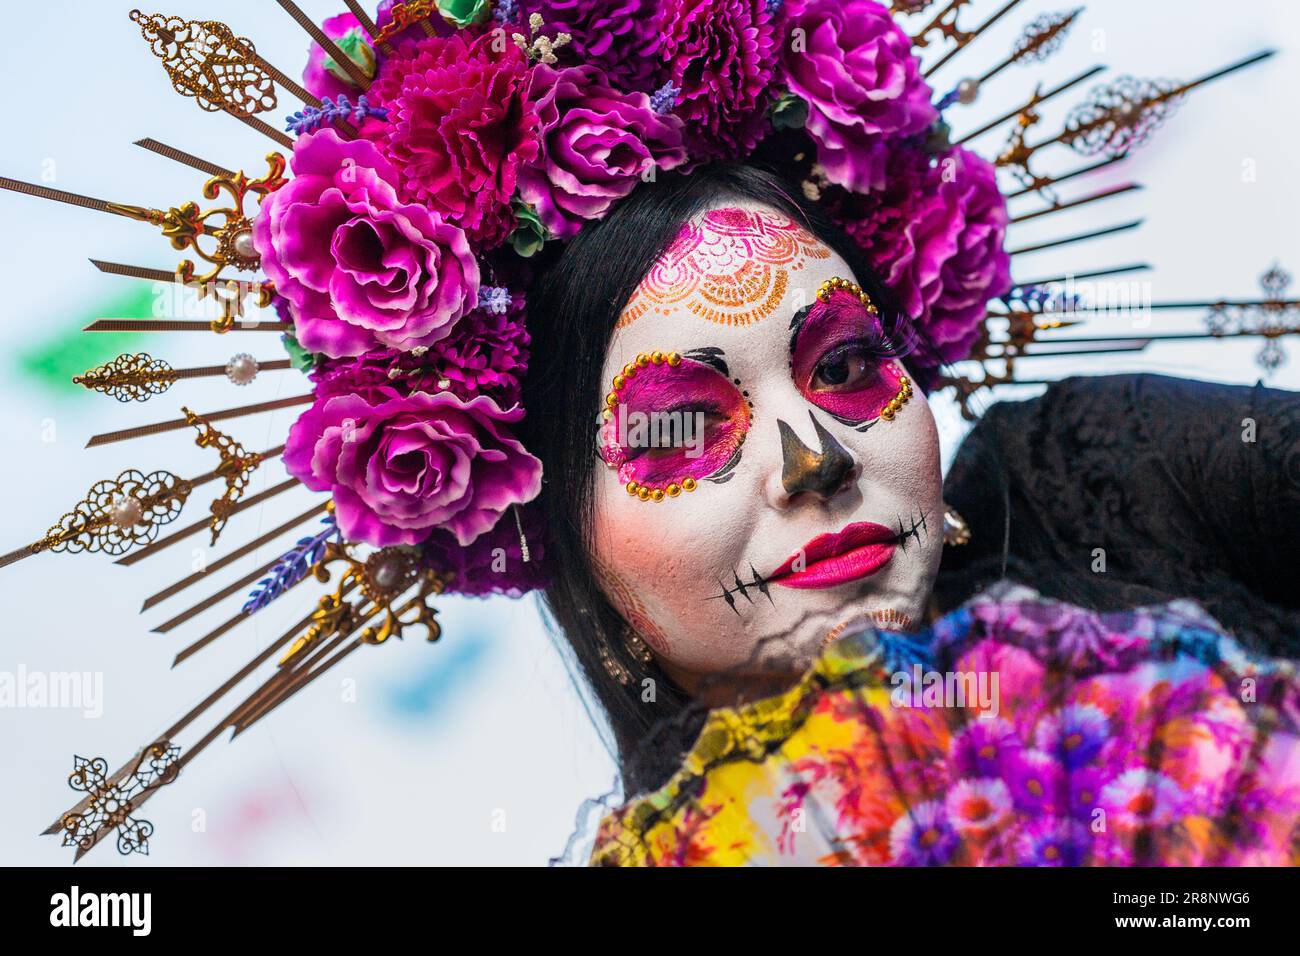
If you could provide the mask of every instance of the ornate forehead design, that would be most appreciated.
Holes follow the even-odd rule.
[[[808,260],[826,260],[832,253],[806,229],[785,216],[761,210],[725,208],[710,210],[697,221],[686,223],[638,287],[616,326],[622,328],[646,314],[672,315],[679,308],[713,323],[742,326],[757,322],[774,313],[788,290],[790,275],[803,269]]]

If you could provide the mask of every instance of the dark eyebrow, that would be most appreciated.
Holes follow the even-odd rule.
[[[723,349],[716,347],[703,347],[683,353],[683,357],[707,364],[730,380],[731,376],[724,357]]]
[[[794,355],[798,338],[806,322],[811,310],[817,301],[815,298],[813,302],[796,311],[792,319],[789,327],[791,331],[789,346],[789,351],[792,357]]]

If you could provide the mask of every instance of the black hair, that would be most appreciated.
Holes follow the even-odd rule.
[[[604,392],[601,379],[615,324],[632,293],[684,221],[726,199],[766,204],[800,222],[848,263],[855,279],[877,304],[887,329],[902,325],[892,297],[864,262],[855,244],[775,172],[749,165],[711,164],[682,175],[670,173],[639,185],[602,220],[588,225],[548,262],[541,262],[527,300],[527,325],[532,341],[531,359],[522,399],[528,414],[520,433],[525,446],[544,463],[544,487],[538,503],[547,531],[546,556],[551,577],[543,598],[554,624],[562,631],[613,732],[624,790],[629,795],[662,785],[699,729],[699,720],[682,720],[691,698],[654,663],[644,664],[633,657],[624,638],[625,624],[596,581],[590,552],[596,453],[595,432]],[[609,675],[602,652],[626,669],[634,678],[625,686]],[[677,729],[673,738],[646,745],[652,728],[658,738],[669,723]],[[643,702],[643,679],[654,679],[654,702]]]

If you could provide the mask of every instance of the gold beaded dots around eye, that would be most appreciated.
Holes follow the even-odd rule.
[[[605,408],[602,413],[603,420],[609,421],[613,419],[620,401],[620,393],[627,381],[635,376],[638,370],[653,365],[679,366],[682,360],[679,353],[655,351],[650,353],[640,353],[612,378],[612,390],[605,396]],[[683,491],[692,492],[699,486],[695,478],[687,477],[678,482],[672,482],[663,487],[650,487],[631,480],[625,486],[627,493],[644,501],[660,502],[668,498],[678,497]]]
[[[898,393],[889,401],[881,412],[880,417],[887,421],[892,421],[897,413],[910,399],[913,393],[910,381],[906,376],[900,376]]]
[[[854,294],[872,315],[879,314],[870,297],[858,284],[839,277],[833,277],[820,284],[816,296],[820,301],[827,302],[832,292],[840,290]],[[898,393],[885,405],[880,417],[887,421],[891,421],[912,396],[913,392],[910,380],[905,376],[900,376]]]
[[[833,277],[821,283],[816,294],[817,299],[823,302],[828,302],[832,292],[839,290],[848,292],[856,296],[870,314],[878,314],[876,306],[872,301],[869,294],[857,284],[849,280],[839,277]]]

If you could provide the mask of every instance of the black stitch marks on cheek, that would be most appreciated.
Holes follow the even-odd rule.
[[[922,535],[929,536],[926,511],[919,510],[910,514],[906,520],[900,516],[896,516],[898,531],[894,542],[906,550],[908,539],[914,539],[918,542],[922,540]]]
[[[774,607],[774,602],[766,581],[754,568],[751,563],[750,570],[753,579],[747,582],[739,578],[738,572],[733,569],[734,588],[727,586],[720,577],[718,582],[721,589],[720,593],[711,596],[705,600],[725,600],[729,607],[740,617],[741,613],[734,595],[739,593],[753,606],[754,600],[748,591],[751,587],[768,599],[770,604]]]

